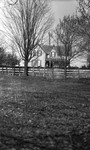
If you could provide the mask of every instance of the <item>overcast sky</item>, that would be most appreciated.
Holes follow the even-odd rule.
[[[77,4],[76,0],[52,0],[51,5],[52,11],[54,12],[55,16],[55,22],[57,23],[60,17],[61,20],[65,15],[71,15],[75,13],[76,11]]]

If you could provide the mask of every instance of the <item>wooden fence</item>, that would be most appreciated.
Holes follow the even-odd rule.
[[[57,79],[64,78],[64,69],[56,68],[34,68],[28,67],[28,75],[37,76],[44,76],[42,77]],[[67,78],[90,78],[90,70],[86,69],[67,69]],[[14,67],[6,66],[1,66],[0,69],[0,73],[3,74],[13,75],[17,75],[21,76],[24,75],[24,67],[18,66]]]

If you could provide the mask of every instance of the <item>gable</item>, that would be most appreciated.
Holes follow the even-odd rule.
[[[54,49],[52,49],[51,52],[56,52],[56,50]]]
[[[44,45],[40,45],[40,47],[46,54],[50,55],[51,52],[56,52],[58,56],[65,56],[65,50],[64,46],[54,46]]]
[[[51,57],[56,57],[57,55],[57,51],[54,49],[52,49],[49,55]]]
[[[51,54],[50,53],[52,49],[52,47],[48,45],[43,45],[41,46],[40,46],[43,51],[47,54]]]

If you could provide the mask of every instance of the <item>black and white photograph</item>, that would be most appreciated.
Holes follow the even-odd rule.
[[[0,0],[0,150],[90,150],[90,0]]]

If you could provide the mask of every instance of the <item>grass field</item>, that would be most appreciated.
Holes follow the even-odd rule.
[[[88,129],[90,129],[90,80],[67,80],[66,82],[63,80],[47,80],[43,78],[26,77],[6,76],[0,76],[0,150],[9,150],[14,147],[14,150],[19,150],[24,147],[24,150],[28,146],[30,150],[34,149],[35,150],[39,150],[39,149],[43,150],[49,149],[54,150],[72,149],[71,144],[72,146],[72,139],[66,140],[70,134],[75,129],[78,133],[82,134],[83,132],[87,132]],[[90,133],[89,136],[90,138]],[[30,146],[31,143],[31,148]]]

